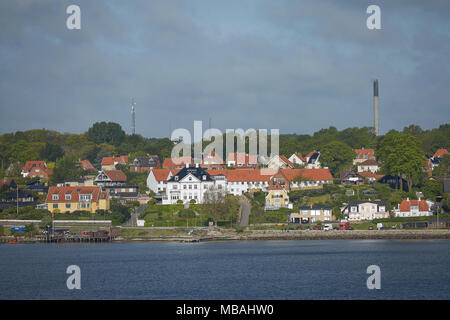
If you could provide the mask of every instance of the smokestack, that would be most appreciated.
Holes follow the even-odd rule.
[[[374,100],[374,128],[376,136],[379,136],[379,95],[378,80],[376,80],[378,79],[374,80],[373,88]]]

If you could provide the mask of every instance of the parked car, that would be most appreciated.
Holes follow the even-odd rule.
[[[332,229],[335,230],[340,230],[339,226],[336,226]]]
[[[368,228],[368,230],[373,230],[374,229],[372,225],[371,224]]]
[[[301,226],[298,226],[297,228],[296,226],[296,230],[302,230]]]
[[[323,230],[328,231],[328,230],[332,230],[332,224],[326,224],[323,226]]]
[[[307,230],[311,230],[311,228],[312,227],[308,226],[304,229]]]
[[[314,230],[322,230],[322,226],[316,225],[318,226],[314,226],[313,229]]]

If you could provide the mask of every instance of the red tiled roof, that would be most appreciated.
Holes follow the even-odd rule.
[[[110,181],[126,181],[127,179],[127,177],[122,171],[118,170],[106,170],[102,171],[112,180]]]
[[[192,164],[192,158],[188,157],[180,157],[178,158],[168,158],[164,159],[163,164],[163,168],[169,169],[173,168],[177,168],[185,166],[187,163]]]
[[[377,165],[378,166],[380,165],[377,161],[372,159],[369,159],[359,164],[359,166],[362,165],[366,165],[373,166]]]
[[[358,174],[367,178],[373,178],[377,180],[385,176],[381,174],[375,174],[369,171],[370,172],[359,172]]]
[[[270,175],[268,175],[262,174],[260,169],[237,169],[233,170],[227,170],[227,181],[235,182],[244,181],[270,181]]]
[[[283,155],[279,155],[279,158],[286,164],[290,167],[293,168],[294,166],[289,159],[288,159]]]
[[[313,181],[328,181],[333,179],[332,175],[328,169],[282,169],[279,171],[272,169],[235,169],[233,170],[223,169],[221,170],[207,170],[208,173],[213,176],[220,175],[226,175],[228,181],[232,182],[236,182],[243,181],[241,182],[252,181],[270,181],[272,177],[278,174],[282,174],[289,182],[301,174],[303,177],[308,178]]]
[[[354,151],[356,154],[355,160],[356,159],[367,159],[372,158],[374,153],[374,149],[354,149]]]
[[[95,169],[92,164],[89,160],[81,160],[80,162],[83,169],[87,171],[95,171]]]
[[[101,164],[102,166],[107,165],[115,165],[115,163],[120,164],[126,164],[128,161],[128,156],[123,155],[125,156],[113,157],[104,157]]]
[[[46,202],[52,203],[59,202],[78,202],[80,197],[78,196],[81,194],[92,194],[92,201],[98,201],[99,197],[101,193],[101,186],[91,186],[87,187],[79,186],[77,187],[50,187],[47,196]],[[59,194],[59,200],[53,200],[52,194]],[[71,200],[66,200],[65,197],[66,193],[71,195]]]
[[[26,161],[24,168],[23,167],[23,172],[28,172],[35,167],[44,168],[46,168],[46,165],[44,161]]]
[[[439,158],[446,154],[449,154],[448,150],[444,149],[439,149],[435,152],[434,157],[435,158]]]
[[[166,181],[168,178],[170,173],[172,173],[172,175],[175,175],[180,170],[174,169],[152,169],[152,171],[157,181]]]
[[[322,169],[281,169],[281,173],[290,181],[294,180],[294,179],[300,175],[305,178],[309,179],[313,181],[326,181],[333,180],[333,178],[328,168],[324,168]]]
[[[427,202],[424,200],[403,200],[400,204],[400,212],[408,212],[412,209],[409,207],[413,206],[417,206],[419,207],[419,211],[429,211],[429,207]]]

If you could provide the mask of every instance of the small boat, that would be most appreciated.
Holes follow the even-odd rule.
[[[15,241],[9,241],[9,244],[18,244],[21,242]]]

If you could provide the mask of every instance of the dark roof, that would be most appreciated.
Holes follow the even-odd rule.
[[[137,166],[148,167],[154,167],[158,165],[159,158],[155,156],[151,156],[153,157],[138,157],[133,160],[133,165]]]
[[[316,153],[313,153],[310,157],[308,161],[308,163],[314,163],[316,161],[320,154],[319,152],[314,152]]]
[[[210,176],[208,172],[204,168],[200,167],[185,167],[182,169],[176,174],[169,179],[168,182],[177,182],[181,180],[186,176],[190,174],[191,174],[201,181],[213,181]],[[204,180],[203,177],[205,174],[206,178]]]

